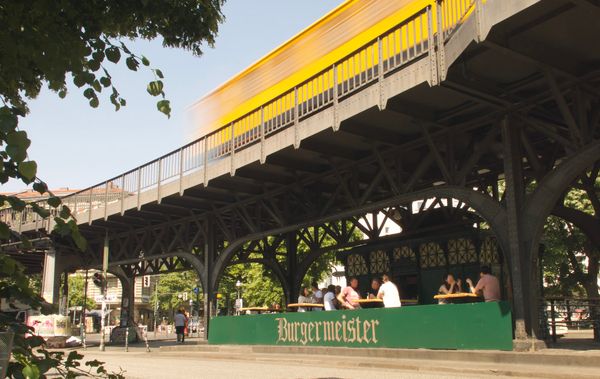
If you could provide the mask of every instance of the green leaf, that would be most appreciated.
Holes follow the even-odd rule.
[[[71,211],[69,207],[65,205],[64,204],[60,211],[59,215],[61,218],[66,219],[70,217],[71,215]]]
[[[94,59],[87,61],[87,66],[90,70],[95,71],[99,70],[101,65],[100,61]]]
[[[62,99],[64,99],[65,98],[67,94],[67,90],[65,89],[63,89],[58,92],[58,96]]]
[[[139,65],[138,61],[133,56],[129,56],[126,60],[126,64],[129,69],[136,72]]]
[[[170,106],[170,101],[168,100],[161,100],[157,102],[157,109],[162,113],[166,115],[170,118],[171,109]]]
[[[54,208],[56,208],[62,203],[60,199],[61,198],[55,197],[57,196],[53,196],[47,199],[48,206],[49,205]]]
[[[39,370],[35,365],[29,364],[23,368],[22,372],[23,376],[27,379],[38,379],[40,378],[40,374]]]
[[[5,148],[6,153],[10,156],[11,160],[12,159],[16,162],[20,162],[24,161],[27,157],[27,150],[19,146],[10,145]]]
[[[157,96],[161,94],[163,90],[163,85],[162,81],[158,80],[160,81],[153,81],[149,83],[147,87],[147,91],[150,95],[155,96]]]
[[[8,145],[12,145],[19,146],[26,148],[30,146],[31,141],[27,138],[27,133],[24,131],[16,131],[8,134],[6,138],[6,141]]]
[[[97,97],[93,97],[95,98],[90,99],[89,104],[92,108],[97,108],[99,105],[99,101]]]
[[[159,69],[155,69],[154,71],[158,78],[159,77],[160,79],[164,79],[164,77],[162,71]]]
[[[34,161],[28,161],[26,162],[22,162],[18,164],[18,170],[21,175],[28,181],[32,181],[35,177],[37,172],[37,163]]]
[[[5,149],[6,153],[16,162],[21,162],[25,160],[27,156],[27,149],[30,145],[31,141],[27,137],[27,133],[24,131],[15,131],[8,134],[6,138],[6,142],[8,146]]]
[[[73,83],[79,88],[81,88],[86,82],[85,77],[82,72],[78,74],[74,74],[73,79]]]
[[[110,78],[106,77],[101,77],[99,81],[105,87],[109,87],[111,85],[111,81]]]
[[[96,96],[95,92],[93,88],[87,88],[83,93],[83,94],[87,99],[91,99],[95,97]]]
[[[87,247],[87,241],[80,232],[78,226],[75,224],[72,230],[71,236],[76,245],[81,251],[85,251]]]
[[[46,193],[48,190],[46,183],[39,181],[40,182],[35,182],[33,185],[33,189],[39,193],[42,194]]]
[[[94,80],[94,83],[93,81],[92,86],[96,92],[101,92],[102,90],[102,86],[98,80]]]
[[[18,117],[7,107],[5,106],[0,108],[0,131],[5,132],[9,132],[14,131],[18,124]]]
[[[121,54],[118,48],[114,47],[112,47],[105,50],[106,57],[110,62],[114,63],[118,63],[121,57]]]
[[[0,239],[8,239],[10,236],[10,229],[4,222],[0,222]]]
[[[101,62],[104,60],[105,55],[103,51],[102,50],[98,50],[93,53],[92,54],[93,59],[98,61]]]
[[[35,203],[31,203],[32,210],[40,216],[40,217],[45,218],[49,217],[50,216],[50,212],[49,210],[42,207],[39,204]]]
[[[150,61],[144,56],[143,55],[141,61],[144,66],[148,66],[150,65]]]

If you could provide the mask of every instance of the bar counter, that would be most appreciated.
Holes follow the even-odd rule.
[[[442,349],[481,349],[512,350],[512,327],[510,306],[505,302],[434,305],[423,305],[395,308],[381,308],[319,312],[299,312],[238,316],[222,316],[212,318],[209,331],[209,344],[327,346],[338,346],[372,348],[419,348]]]

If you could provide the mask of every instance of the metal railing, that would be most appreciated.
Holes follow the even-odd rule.
[[[540,316],[540,322],[542,334],[544,338],[551,338],[553,342],[556,342],[558,337],[569,329],[592,329],[594,332],[594,338],[600,340],[600,298],[580,298],[558,297],[549,297],[542,300]]]
[[[299,121],[335,104],[339,101],[381,80],[386,76],[426,55],[435,53],[435,45],[441,28],[444,43],[448,40],[458,27],[482,0],[438,0],[417,12],[394,27],[331,66],[307,80],[229,124],[157,159],[99,184],[63,198],[63,206],[68,206],[75,216],[88,212],[86,220],[77,220],[92,222],[92,211],[104,208],[104,217],[107,217],[107,206],[120,201],[123,213],[125,200],[137,196],[137,207],[141,206],[141,193],[158,188],[157,201],[161,200],[161,187],[168,183],[179,181],[179,191],[183,191],[183,177],[195,172],[203,172],[205,184],[207,179],[207,169],[212,163],[257,143],[263,143],[266,137],[290,127],[297,127]],[[8,223],[20,233],[23,224],[35,224],[34,229],[51,228],[51,218],[42,219],[28,206],[24,211],[18,212],[9,208],[0,210],[0,220]],[[46,201],[39,201],[38,206],[51,210]],[[58,214],[59,210],[52,209],[53,215]]]

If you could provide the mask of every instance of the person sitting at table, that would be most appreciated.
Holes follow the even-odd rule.
[[[318,285],[316,281],[311,282],[312,292],[312,303],[321,304],[323,304],[323,300],[324,296],[323,292],[318,288]],[[317,307],[313,310],[319,311],[322,309]]]
[[[271,306],[270,313],[277,313],[281,312],[281,305],[277,302],[273,302]]]
[[[353,277],[349,281],[350,285],[344,288],[339,295],[338,298],[341,304],[342,308],[347,309],[356,309],[360,308],[360,304],[356,301],[360,299],[360,295],[357,291],[358,287],[358,278]]]
[[[324,307],[325,311],[331,311],[336,310],[335,301],[336,296],[335,295],[335,286],[330,284],[327,288],[327,292],[324,296]]]
[[[470,287],[472,293],[477,294],[482,292],[485,302],[500,301],[501,299],[501,294],[499,280],[492,274],[489,266],[482,266],[480,272],[480,278],[476,286],[473,286],[473,281],[469,278],[466,280]]]
[[[307,287],[301,287],[300,295],[298,298],[298,303],[304,303],[304,304],[308,303],[312,303],[312,299],[311,298]],[[307,311],[306,307],[298,307],[297,311],[300,312],[305,312]]]
[[[383,284],[381,285],[377,294],[377,298],[382,299],[384,304],[384,308],[401,307],[401,303],[398,289],[396,285],[391,281],[388,274],[383,274],[382,278]]]
[[[462,283],[460,279],[456,280],[453,274],[447,274],[445,278],[444,282],[440,287],[437,294],[451,294],[458,293],[462,292]],[[439,299],[438,302],[440,304],[446,304],[448,303],[446,299]]]
[[[342,290],[341,286],[337,285],[336,284],[334,295],[335,295],[334,304],[337,310],[343,309],[340,301],[339,298],[340,295]]]
[[[367,297],[368,299],[372,299],[376,298],[378,293],[381,286],[381,282],[379,278],[373,278],[371,282],[371,286],[372,292],[368,292],[367,295]]]

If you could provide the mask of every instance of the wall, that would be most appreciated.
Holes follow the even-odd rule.
[[[506,302],[498,303],[480,303],[416,306],[407,306],[400,308],[378,309],[366,309],[347,311],[293,313],[216,317],[211,320],[209,338],[209,344],[329,346],[336,346],[380,348],[484,349],[512,350],[512,327],[510,307]]]

